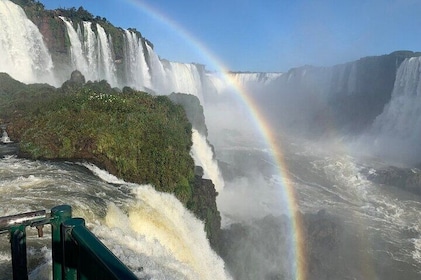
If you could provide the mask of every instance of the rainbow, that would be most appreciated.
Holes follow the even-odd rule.
[[[255,126],[263,137],[267,145],[270,150],[278,171],[282,180],[284,199],[287,204],[287,210],[290,214],[291,218],[293,244],[291,268],[294,273],[294,279],[303,280],[307,278],[306,254],[302,221],[298,209],[295,192],[288,174],[286,165],[280,144],[273,133],[271,128],[250,97],[246,90],[228,74],[229,72],[222,62],[214,55],[199,41],[175,21],[145,2],[136,0],[126,0],[126,2],[139,8],[145,13],[154,19],[162,23],[175,32],[189,43],[193,49],[198,50],[211,65],[210,66],[215,68],[221,75],[224,81],[233,88],[248,109],[253,120]]]

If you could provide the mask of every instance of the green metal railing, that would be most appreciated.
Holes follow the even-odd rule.
[[[9,233],[11,246],[13,274],[13,280],[21,279],[28,280],[27,266],[26,245],[26,229],[28,226],[37,228],[40,238],[43,234],[43,226],[46,224],[51,224],[52,245],[52,257],[53,263],[52,268],[54,280],[87,279],[138,279],[135,275],[86,227],[84,219],[80,218],[72,218],[72,208],[68,205],[61,205],[51,209],[51,213],[48,213],[44,210],[25,213],[4,217],[0,217],[0,233]]]

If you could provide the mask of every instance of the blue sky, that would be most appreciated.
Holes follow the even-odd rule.
[[[215,69],[215,58],[229,69],[235,71],[286,71],[291,68],[304,65],[327,66],[354,60],[365,56],[386,54],[396,50],[406,50],[421,51],[421,0],[341,0],[214,0],[210,1],[184,0],[171,1],[167,0],[142,1],[138,0],[39,0],[48,8],[82,6],[95,15],[105,17],[115,25],[123,28],[134,27],[155,45],[155,50],[161,57],[174,61],[204,63],[208,69]]]

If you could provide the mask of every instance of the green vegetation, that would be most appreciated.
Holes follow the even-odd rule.
[[[43,85],[24,85],[3,74],[0,78],[0,93],[4,98],[0,99],[0,109],[3,119],[10,123],[8,130],[12,138],[20,141],[20,150],[22,154],[34,159],[73,160],[88,160],[106,169],[111,173],[130,182],[143,183],[151,183],[157,190],[174,193],[185,205],[191,199],[192,193],[191,187],[194,177],[194,163],[190,155],[191,141],[191,126],[182,107],[173,103],[165,96],[154,96],[127,88],[120,92],[113,90],[105,81],[82,84],[78,75],[72,75],[73,80],[66,82],[62,88],[56,89]]]
[[[57,9],[57,12],[62,16],[70,19],[73,21],[78,21],[76,22],[85,21],[94,21],[94,17],[90,12],[86,10],[82,7],[80,7],[77,9],[74,7],[67,9]]]
[[[44,10],[44,6],[41,2],[34,0],[10,0],[16,4],[21,6],[22,7],[32,7],[38,10],[39,11]]]

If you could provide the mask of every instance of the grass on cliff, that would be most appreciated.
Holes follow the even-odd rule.
[[[174,193],[185,205],[191,197],[191,185],[194,175],[194,163],[190,155],[191,144],[191,126],[182,107],[173,103],[166,96],[154,96],[126,88],[122,93],[111,89],[106,82],[92,83],[67,88],[67,93],[62,93],[62,89],[46,91],[43,87],[39,92],[36,85],[29,86],[8,80],[9,89],[0,89],[8,101],[0,103],[0,111],[12,114],[2,118],[10,117],[10,134],[20,141],[21,153],[35,159],[87,160],[95,163],[106,169],[111,173],[130,182],[153,184],[157,190]]]

